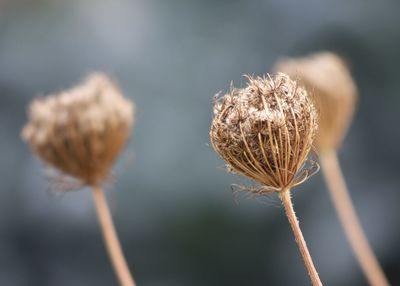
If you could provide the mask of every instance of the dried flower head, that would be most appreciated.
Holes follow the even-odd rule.
[[[247,86],[241,89],[231,87],[230,92],[221,98],[215,100],[214,107],[215,116],[212,123],[210,134],[211,143],[216,152],[227,162],[228,169],[251,178],[265,186],[261,192],[276,191],[281,191],[299,184],[308,178],[310,174],[309,169],[303,168],[312,144],[317,127],[317,115],[312,102],[305,89],[299,86],[285,74],[279,73],[275,76],[253,77],[247,76],[248,81]]]
[[[107,177],[115,159],[127,141],[133,122],[133,115],[134,107],[132,103],[124,98],[116,85],[105,74],[92,74],[80,86],[46,97],[37,99],[32,102],[29,109],[30,122],[24,127],[22,134],[23,139],[30,143],[34,151],[41,159],[68,175],[76,178],[84,184],[95,186],[101,184]]]
[[[357,100],[357,90],[348,68],[344,61],[338,56],[329,52],[324,52],[311,55],[307,57],[295,59],[283,59],[276,64],[275,70],[284,72],[295,78],[311,92],[314,102],[319,113],[319,129],[317,133],[315,144],[319,152],[325,152],[340,147],[352,118]]]

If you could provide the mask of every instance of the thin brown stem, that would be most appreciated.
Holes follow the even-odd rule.
[[[95,204],[98,217],[102,230],[106,246],[115,271],[118,278],[121,286],[136,286],[132,276],[130,272],[122,251],[116,232],[112,219],[110,211],[108,207],[106,199],[102,190],[100,187],[94,187],[92,192]]]
[[[343,175],[341,171],[336,152],[332,151],[330,152],[326,152],[320,155],[320,160],[324,176],[330,191],[331,197],[338,216],[343,227],[348,240],[355,255],[370,284],[374,286],[386,286],[390,285],[373,252],[363,231],[362,227],[355,210],[344,179]]]
[[[285,189],[279,193],[280,198],[284,207],[288,220],[294,234],[295,238],[297,244],[301,254],[313,286],[322,286],[322,283],[317,272],[308,249],[297,218],[294,211],[293,206],[291,199],[290,189]]]

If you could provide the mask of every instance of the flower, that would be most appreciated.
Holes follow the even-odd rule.
[[[102,183],[107,177],[115,159],[128,140],[133,122],[133,115],[134,107],[133,103],[124,98],[116,84],[103,74],[96,73],[89,76],[83,83],[69,90],[45,97],[36,99],[31,104],[29,110],[30,120],[22,131],[22,136],[25,141],[29,142],[34,152],[44,161],[68,175],[76,178],[86,185],[96,186]]]
[[[214,111],[215,115],[211,126],[210,137],[213,148],[227,164],[228,169],[248,177],[260,183],[265,187],[261,192],[280,191],[290,188],[299,184],[309,177],[310,173],[307,168],[303,168],[312,144],[317,127],[317,114],[311,99],[308,95],[307,91],[283,73],[279,73],[274,76],[252,77],[247,75],[247,86],[241,89],[233,88],[221,98],[216,98],[214,104]]]
[[[307,57],[294,59],[290,58],[283,59],[277,63],[274,69],[277,71],[282,71],[295,78],[310,91],[315,105],[319,113],[319,127],[316,138],[315,143],[317,150],[321,153],[332,150],[336,150],[341,145],[349,126],[354,113],[357,96],[357,90],[348,68],[344,61],[338,55],[328,52],[322,52],[313,54]]]

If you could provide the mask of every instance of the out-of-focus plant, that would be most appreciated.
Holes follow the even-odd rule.
[[[74,88],[47,97],[35,99],[30,106],[29,111],[30,120],[23,130],[22,136],[31,146],[33,151],[45,162],[60,171],[64,175],[72,177],[78,181],[80,186],[87,186],[91,187],[97,213],[109,254],[121,286],[134,286],[135,284],[125,260],[102,188],[102,184],[108,179],[112,165],[128,140],[133,123],[133,117],[134,107],[133,103],[124,98],[116,84],[103,74],[93,74],[86,81]]]
[[[288,58],[280,60],[275,66],[274,70],[284,72],[295,78],[310,91],[319,114],[319,127],[315,141],[323,172],[337,213],[349,242],[358,261],[370,284],[376,286],[385,286],[389,284],[369,244],[351,200],[339,163],[337,152],[346,134],[354,112],[357,99],[357,89],[346,64],[338,55],[328,52],[321,52],[302,58]]]

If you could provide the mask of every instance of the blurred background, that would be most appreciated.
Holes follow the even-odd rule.
[[[115,168],[115,183],[107,185],[107,194],[127,259],[139,285],[149,286],[164,285],[309,285],[309,280],[279,200],[273,195],[261,199],[232,194],[231,184],[252,185],[248,181],[225,172],[223,163],[209,146],[208,132],[212,117],[212,98],[215,93],[227,90],[232,79],[237,86],[244,84],[243,74],[262,74],[268,72],[278,58],[285,55],[298,56],[321,50],[337,51],[348,60],[360,91],[360,100],[354,121],[339,155],[352,196],[370,241],[392,285],[400,285],[400,217],[398,213],[400,177],[398,147],[400,143],[398,112],[400,101],[399,67],[400,61],[400,1],[302,1],[272,0],[268,1],[98,0],[35,0],[1,0],[0,8],[0,286],[88,286],[117,285],[103,243],[89,190],[58,192],[44,175],[43,165],[20,139],[20,131],[26,121],[26,107],[33,98],[71,87],[93,70],[105,71],[118,81],[126,96],[137,104],[136,125],[130,142]],[[315,263],[325,285],[368,285],[345,240],[320,173],[294,191],[295,208]]]

